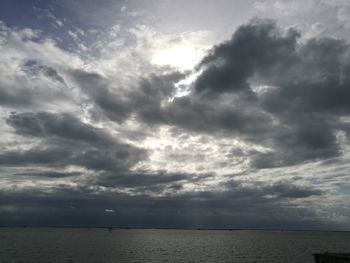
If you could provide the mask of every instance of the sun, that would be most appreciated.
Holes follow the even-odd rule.
[[[178,45],[163,49],[155,52],[151,60],[152,64],[163,66],[168,65],[182,70],[186,70],[193,69],[198,62],[199,58],[198,52],[196,51],[195,47],[188,45]]]

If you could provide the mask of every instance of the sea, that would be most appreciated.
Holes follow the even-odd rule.
[[[20,263],[77,262],[81,263],[94,262],[104,263],[135,262],[146,263],[167,262],[225,262],[254,263],[258,262],[281,263],[313,263],[313,253],[334,252],[343,253],[350,252],[350,232],[294,231],[230,230],[186,230],[130,229],[76,228],[28,228],[0,228],[0,263]]]

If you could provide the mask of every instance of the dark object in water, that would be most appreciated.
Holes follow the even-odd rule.
[[[316,263],[350,263],[350,253],[343,254],[343,253],[340,254],[336,253],[325,253],[321,254],[314,254],[315,262]]]

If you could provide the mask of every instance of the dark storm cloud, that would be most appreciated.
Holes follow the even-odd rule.
[[[106,147],[99,148],[95,146],[84,145],[80,144],[71,144],[66,141],[45,141],[45,142],[28,150],[5,151],[0,154],[0,164],[4,166],[20,167],[31,166],[38,166],[42,165],[55,168],[73,165],[84,167],[88,169],[99,170],[106,170],[123,171],[131,167],[141,160],[145,159],[145,153],[141,150],[128,145],[116,144]],[[55,144],[64,144],[59,146]]]
[[[7,120],[7,124],[11,126],[15,129],[15,132],[21,135],[36,137],[46,137],[55,136],[58,138],[69,139],[75,141],[82,141],[90,143],[105,143],[107,144],[111,142],[111,138],[101,129],[94,128],[93,126],[83,123],[76,117],[71,114],[66,113],[58,114],[43,112],[34,113],[32,112],[27,112],[25,113],[11,114]]]
[[[255,152],[251,153],[251,164],[257,168],[265,168],[299,164],[312,160],[317,160],[329,158],[340,155],[340,146],[336,139],[335,132],[331,129],[334,128],[323,121],[314,121],[309,115],[304,121],[301,116],[297,123],[289,123],[288,128],[280,128],[270,134],[271,137],[266,138],[256,135],[258,140],[265,140],[265,145],[272,148],[272,152],[263,153]]]
[[[72,177],[79,176],[82,174],[78,172],[63,172],[45,171],[46,172],[41,171],[39,172],[32,172],[18,173],[14,174],[15,176],[28,177],[47,178],[53,178],[51,179],[60,178],[67,178]]]
[[[221,98],[208,98],[193,96],[183,96],[185,97],[175,98],[172,104],[162,110],[162,115],[164,123],[176,126],[197,132],[218,134],[222,133],[228,136],[234,136],[239,134],[265,132],[267,128],[266,124],[270,122],[270,116],[261,111],[253,104],[248,103],[245,105],[238,103],[234,105],[234,102],[230,102],[229,104],[221,103]],[[143,115],[140,116],[148,122],[150,119]]]
[[[299,34],[293,30],[289,30],[284,36],[275,25],[273,21],[268,21],[256,20],[249,24],[239,27],[230,40],[213,48],[209,55],[204,58],[199,66],[204,68],[203,72],[196,81],[196,90],[199,92],[203,91],[220,92],[245,90],[250,88],[248,81],[256,72],[269,74],[275,67],[286,68],[296,59],[295,55],[296,41]]]
[[[109,81],[99,74],[93,73],[77,70],[72,73],[74,78],[80,85],[84,92],[86,92],[88,95],[97,106],[99,108],[104,112],[107,117],[115,121],[119,122],[123,121],[129,117],[131,112],[129,103],[128,98],[126,98],[124,94],[113,93],[110,87]]]
[[[350,70],[349,47],[345,41],[333,39],[311,39],[304,45],[299,48],[298,54],[300,58],[300,62],[291,69],[294,80],[287,81],[283,84],[283,79],[279,80],[281,88],[267,93],[263,99],[264,107],[271,112],[286,112],[290,111],[297,112],[304,112],[341,115],[349,114],[350,108],[348,103],[350,99],[350,92],[349,88],[350,80]]]
[[[123,170],[128,169],[147,156],[145,151],[136,147],[120,142],[102,130],[81,122],[78,118],[70,114],[57,114],[42,112],[37,113],[11,114],[6,122],[13,127],[16,133],[25,136],[36,137],[42,139],[39,144],[29,149],[13,151],[6,151],[0,154],[0,163],[3,165],[36,165],[41,164],[55,166],[77,165],[96,170]]]
[[[97,107],[103,111],[107,117],[114,121],[121,122],[125,121],[128,118],[136,111],[143,115],[149,116],[150,119],[157,118],[161,111],[161,102],[169,97],[174,91],[174,84],[181,79],[184,75],[183,73],[175,72],[162,75],[152,75],[139,81],[139,86],[136,90],[131,87],[121,87],[116,84],[118,83],[110,83],[109,80],[97,73],[91,72],[86,72],[81,70],[77,70],[71,73],[73,78],[95,103]]]
[[[182,181],[188,179],[189,179],[189,175],[183,174],[171,174],[163,173],[151,174],[147,174],[147,172],[139,173],[117,174],[110,173],[101,175],[97,179],[96,184],[107,187],[126,187],[130,188],[137,187],[148,187],[158,185],[170,184],[176,182]]]
[[[196,184],[210,177],[214,177],[216,175],[210,173],[202,174],[178,173],[174,173],[163,171],[150,172],[148,171],[140,171],[136,172],[120,173],[110,172],[103,173],[93,179],[89,184],[115,188],[128,188],[136,194],[141,194],[139,193],[146,192],[159,193],[163,191],[167,190],[171,192],[175,192],[182,189],[184,184],[189,183]]]
[[[273,186],[262,189],[245,187],[238,183],[234,183],[229,190],[221,192],[206,192],[201,191],[165,196],[153,196],[138,194],[132,196],[120,193],[104,192],[97,193],[83,186],[75,189],[67,188],[63,186],[54,188],[50,193],[27,191],[14,191],[0,192],[0,209],[3,205],[12,206],[12,210],[3,210],[0,225],[22,224],[47,225],[51,224],[66,225],[107,225],[137,227],[172,227],[245,228],[253,226],[258,227],[273,227],[278,228],[307,226],[309,219],[309,224],[318,227],[326,225],[310,210],[283,204],[284,199],[303,198],[321,194],[315,190],[311,189],[307,190],[294,186]],[[106,207],[115,210],[114,216],[106,216],[104,212]]]
[[[46,165],[55,166],[64,165],[65,161],[69,163],[67,164],[71,164],[70,157],[69,159],[71,153],[69,148],[63,147],[50,147],[45,146],[41,147],[34,147],[28,150],[4,151],[0,154],[0,164],[3,166],[11,166],[15,167],[19,166],[36,165]]]
[[[265,20],[254,20],[249,24],[242,26],[235,32],[231,40],[213,48],[209,55],[203,59],[200,65],[204,70],[197,80],[195,87],[197,92],[209,91],[218,93],[227,92],[236,92],[241,89],[250,89],[252,77],[257,78],[259,85],[270,85],[278,87],[266,92],[262,98],[263,108],[277,115],[300,113],[298,112],[348,114],[350,109],[348,102],[350,101],[349,78],[350,69],[349,46],[344,40],[325,38],[308,40],[304,43],[298,43],[299,33],[294,30],[289,30],[284,34],[273,21]],[[241,75],[241,71],[247,72]]]
[[[324,192],[320,190],[313,187],[309,186],[298,185],[292,182],[287,180],[268,183],[256,182],[252,185],[242,185],[242,183],[232,180],[227,182],[223,185],[229,194],[233,198],[244,198],[245,196],[254,197],[269,197],[274,198],[277,200],[281,200],[287,198],[295,199],[302,198],[306,198],[314,196],[320,196],[324,194]]]
[[[275,184],[269,185],[267,185],[263,187],[263,191],[268,194],[273,194],[281,198],[306,198],[312,196],[319,196],[323,194],[322,190],[315,189],[311,187],[302,186],[298,186],[287,181],[283,182],[279,182]]]
[[[151,75],[138,81],[136,89],[134,87],[127,89],[120,87],[115,87],[105,78],[98,73],[81,71],[75,71],[71,73],[75,80],[80,86],[96,104],[97,107],[102,110],[107,117],[117,122],[122,122],[134,115],[144,123],[149,125],[162,124],[167,124],[199,132],[214,132],[220,130],[233,132],[236,130],[243,133],[246,132],[261,131],[267,129],[266,125],[270,120],[268,115],[263,112],[252,103],[244,101],[243,104],[238,102],[237,105],[221,105],[220,97],[208,97],[192,94],[188,96],[174,98],[173,102],[169,103],[168,99],[176,93],[175,83],[187,75],[180,72],[173,72],[160,75]]]
[[[166,93],[161,96],[154,96],[154,103],[142,104],[143,96],[137,105],[147,105],[133,110],[138,118],[148,124],[166,124],[191,131],[227,137],[234,137],[267,147],[269,151],[255,153],[250,156],[252,167],[265,168],[292,165],[337,156],[341,154],[335,133],[341,130],[348,132],[339,117],[348,116],[350,109],[350,69],[349,46],[344,40],[331,39],[327,38],[300,40],[301,34],[291,28],[285,32],[276,26],[275,21],[254,19],[249,24],[239,27],[230,40],[214,47],[198,66],[203,70],[195,82],[192,90],[189,95],[177,98],[159,108],[159,102]],[[266,90],[260,91],[255,87],[265,85]],[[148,93],[153,97],[154,91]]]
[[[158,121],[163,118],[162,113],[163,108],[162,103],[166,103],[169,98],[174,94],[175,90],[174,84],[186,76],[184,73],[178,72],[174,72],[168,73],[161,75],[151,75],[150,77],[141,79],[137,89],[130,93],[130,97],[134,104],[134,108],[137,115],[146,120],[146,122],[153,123]]]
[[[238,28],[230,40],[214,47],[198,66],[202,71],[187,96],[175,97],[171,103],[167,100],[177,92],[175,83],[185,76],[177,72],[161,75],[153,75],[144,78],[137,83],[137,87],[116,87],[100,74],[81,71],[72,72],[73,78],[95,103],[97,107],[111,120],[122,122],[134,116],[147,125],[160,125],[165,124],[197,133],[206,133],[226,137],[234,137],[268,147],[268,151],[252,153],[249,157],[252,167],[265,168],[291,165],[337,156],[341,153],[336,137],[336,132],[340,130],[348,131],[338,117],[349,115],[350,108],[350,64],[348,44],[342,40],[323,38],[300,41],[301,34],[293,29],[285,31],[277,27],[274,21],[254,19],[249,23]],[[262,92],[255,90],[257,85],[267,85],[267,89]]]

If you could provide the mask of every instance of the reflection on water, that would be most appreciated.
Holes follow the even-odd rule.
[[[325,251],[336,252],[350,252],[350,233],[342,232],[314,232],[292,231],[245,231],[175,230],[124,230],[114,229],[110,231],[106,229],[34,228],[0,228],[0,262],[119,262],[231,262],[238,262],[242,263],[251,262],[291,262],[300,263],[314,262],[311,254]]]

